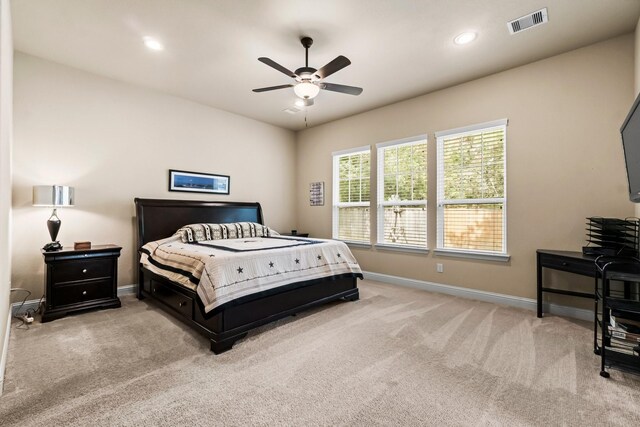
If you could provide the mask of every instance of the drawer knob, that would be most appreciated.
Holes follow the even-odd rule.
[[[82,273],[86,273],[87,271],[87,269],[83,269],[82,272]]]
[[[569,264],[566,262],[562,262],[562,266],[566,266]]]
[[[86,295],[87,293],[86,289],[85,291],[82,292],[82,295]]]
[[[178,303],[179,307],[182,307],[186,305],[186,302],[182,301]]]

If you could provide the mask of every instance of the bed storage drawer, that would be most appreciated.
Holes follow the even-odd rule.
[[[224,326],[225,330],[229,330],[256,322],[267,318],[273,313],[281,313],[291,310],[297,311],[310,301],[320,301],[324,298],[330,298],[342,292],[347,292],[356,288],[355,279],[349,278],[316,284],[304,287],[305,293],[301,294],[298,288],[269,297],[263,297],[255,301],[245,303],[240,306],[233,306],[226,309],[224,313]]]
[[[177,291],[155,280],[151,280],[151,292],[155,298],[171,308],[189,319],[192,319],[193,309],[193,300],[192,298]]]

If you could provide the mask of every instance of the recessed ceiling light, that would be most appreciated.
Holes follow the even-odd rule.
[[[151,37],[147,36],[143,38],[144,44],[150,49],[156,51],[160,51],[164,50],[164,47],[161,42]]]
[[[461,45],[469,43],[474,40],[477,36],[478,35],[474,32],[464,32],[459,35],[454,39],[454,43],[460,45]]]

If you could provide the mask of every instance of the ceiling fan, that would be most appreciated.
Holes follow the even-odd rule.
[[[364,90],[358,87],[322,82],[323,79],[351,64],[349,59],[341,55],[319,69],[309,67],[308,62],[308,49],[314,43],[311,37],[302,37],[301,42],[305,50],[305,66],[300,68],[293,72],[272,60],[266,57],[260,57],[258,60],[296,80],[296,83],[253,89],[254,92],[263,92],[293,87],[295,94],[303,100],[305,106],[313,105],[313,100],[318,94],[320,89],[353,95],[359,95]]]

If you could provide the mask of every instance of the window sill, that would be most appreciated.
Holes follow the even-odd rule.
[[[368,243],[352,242],[348,241],[340,240],[341,241],[346,244],[347,244],[348,247],[359,249],[371,249],[372,247],[372,245]]]
[[[510,262],[510,255],[506,254],[498,254],[482,252],[465,251],[444,249],[435,249],[434,254],[438,256],[446,256],[463,258],[503,262]]]
[[[404,246],[385,244],[375,244],[375,248],[378,250],[390,251],[405,252],[413,253],[428,254],[430,249],[426,248],[408,246]]]

